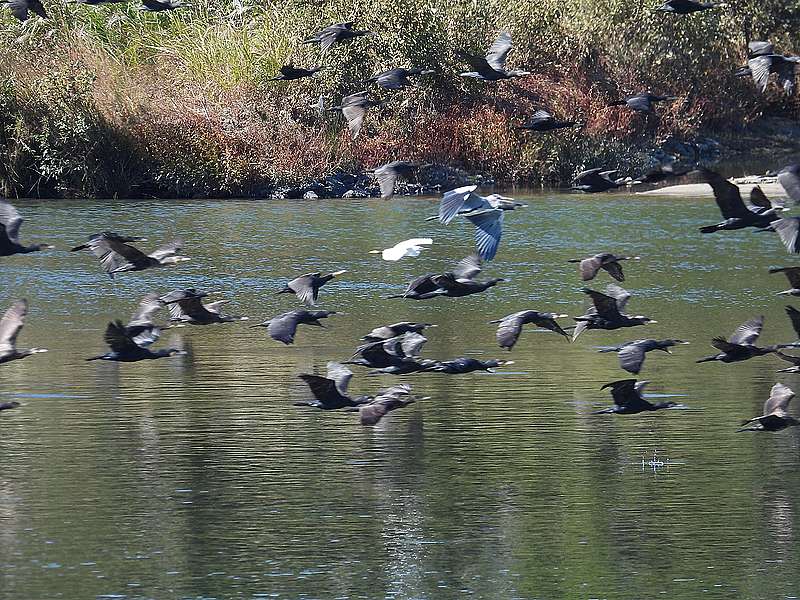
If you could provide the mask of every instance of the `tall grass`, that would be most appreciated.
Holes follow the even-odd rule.
[[[654,5],[620,0],[468,0],[380,0],[282,1],[260,4],[245,0],[190,1],[175,12],[154,14],[139,11],[134,3],[95,7],[73,4],[45,4],[52,18],[20,24],[4,13],[0,26],[3,56],[0,60],[0,177],[5,193],[19,195],[259,195],[276,185],[291,185],[341,169],[356,170],[394,157],[453,163],[470,170],[484,170],[506,180],[560,182],[591,163],[627,163],[639,155],[635,151],[672,135],[689,137],[707,129],[728,129],[768,111],[797,116],[797,106],[775,92],[758,98],[750,81],[736,79],[732,73],[745,57],[746,40],[770,38],[785,52],[800,48],[800,2],[796,0],[743,0],[730,9],[718,9],[685,17],[653,13]],[[313,107],[321,94],[330,106],[344,94],[363,89],[370,74],[395,66],[412,66],[436,69],[415,87],[396,94],[373,90],[387,104],[369,114],[361,139],[352,142],[334,115],[319,115]],[[508,62],[535,72],[530,78],[488,85],[456,76],[464,68],[455,51],[483,52],[500,29],[511,30],[515,44]],[[324,56],[301,40],[325,25],[349,19],[378,34],[339,46]],[[513,128],[539,106],[587,122],[583,130],[540,136],[521,133]],[[604,106],[611,99],[644,90],[673,93],[680,99],[651,118]],[[287,62],[328,67],[313,79],[289,83],[268,81]]]

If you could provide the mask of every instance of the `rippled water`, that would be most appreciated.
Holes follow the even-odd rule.
[[[745,231],[703,237],[696,228],[720,217],[709,199],[539,195],[528,199],[529,208],[508,215],[500,254],[484,273],[509,279],[484,295],[419,303],[383,299],[415,275],[441,270],[471,251],[471,227],[456,221],[446,228],[422,220],[435,211],[435,199],[296,202],[224,201],[18,202],[26,218],[22,238],[54,243],[60,250],[2,259],[2,302],[28,296],[32,308],[19,345],[48,347],[50,353],[0,366],[0,401],[18,400],[23,407],[0,414],[0,597],[6,599],[93,598],[624,598],[788,598],[800,594],[800,558],[795,516],[800,508],[798,433],[735,434],[739,421],[757,415],[775,380],[800,389],[800,377],[775,374],[782,362],[771,356],[733,365],[693,363],[713,350],[707,342],[756,314],[765,314],[764,344],[794,339],[783,311],[786,281],[765,268],[795,264],[772,236]],[[296,375],[348,357],[359,337],[377,325],[405,319],[436,323],[424,352],[427,357],[502,357],[489,320],[526,308],[582,314],[584,299],[574,266],[564,261],[606,250],[642,255],[642,261],[625,264],[631,311],[657,318],[658,324],[618,332],[588,331],[573,345],[550,333],[525,332],[509,357],[517,362],[500,373],[457,376],[425,374],[403,378],[430,399],[394,413],[375,428],[361,427],[354,414],[316,411],[291,405],[309,396]],[[285,347],[244,323],[167,330],[157,346],[182,344],[192,355],[136,364],[86,363],[84,358],[104,351],[101,332],[109,318],[128,318],[142,294],[185,286],[217,291],[232,301],[227,312],[260,320],[298,306],[293,297],[273,293],[297,273],[341,268],[349,272],[323,288],[321,307],[344,312],[327,320],[328,329],[300,328],[295,346]],[[690,408],[626,417],[589,414],[611,403],[601,384],[626,377],[613,354],[597,354],[596,347],[640,337],[678,337],[692,342],[671,356],[651,352],[641,376],[651,381],[652,394],[676,395]],[[193,261],[168,269],[105,278],[92,257],[63,251],[90,233],[107,229],[149,237],[148,249],[179,233]],[[367,251],[427,233],[436,243],[421,258],[386,264]],[[358,372],[351,387],[359,394],[399,380]]]

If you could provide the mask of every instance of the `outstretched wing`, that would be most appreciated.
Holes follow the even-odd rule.
[[[781,383],[777,383],[772,387],[769,399],[765,402],[763,412],[764,415],[776,414],[780,415],[786,413],[789,403],[795,395],[793,391],[787,386]]]
[[[619,353],[619,361],[621,368],[631,373],[635,374],[639,373],[644,363],[646,354],[644,348],[639,344],[634,343],[624,346]]]
[[[583,292],[590,296],[597,314],[602,317],[611,320],[615,320],[620,318],[621,314],[618,307],[616,298],[607,295],[584,287]],[[573,340],[578,336],[574,335]]]
[[[753,345],[758,338],[763,328],[764,318],[763,316],[758,316],[745,322],[736,329],[730,337],[728,341],[732,344],[747,345]]]
[[[521,333],[523,325],[521,313],[516,313],[500,321],[496,333],[496,338],[500,347],[510,349],[515,345]]]
[[[794,204],[800,203],[800,164],[795,164],[784,167],[779,173],[777,179],[779,183],[784,189]]]
[[[183,239],[176,239],[163,245],[148,255],[152,258],[159,260],[175,255],[183,249]]]
[[[498,208],[476,210],[465,217],[476,226],[475,238],[476,246],[479,255],[485,260],[489,261],[494,259],[499,245],[502,234],[502,226],[504,218],[504,211]]]
[[[136,311],[132,316],[126,327],[141,325],[151,324],[153,315],[165,305],[156,293],[149,293],[142,298]]]
[[[11,243],[15,244],[19,244],[19,230],[23,221],[22,217],[15,207],[8,202],[0,200],[0,224],[4,227],[6,236]]]
[[[267,329],[268,335],[273,339],[288,345],[293,343],[299,320],[297,311],[292,311],[278,316],[270,320]]]
[[[126,331],[126,327],[118,320],[114,322],[109,322],[103,338],[113,352],[120,353],[127,353],[138,350],[139,346],[135,343],[130,335]]]
[[[796,335],[800,338],[800,312],[792,306],[787,305],[785,309]]]
[[[509,31],[502,31],[490,47],[486,55],[486,61],[491,68],[497,71],[504,71],[508,53],[512,46],[512,39]]]
[[[327,363],[327,373],[328,379],[334,381],[337,391],[344,396],[347,392],[350,380],[352,379],[353,373],[350,369],[338,362],[331,361]]]
[[[731,218],[752,216],[752,212],[747,208],[742,199],[738,186],[727,180],[717,173],[706,169],[700,170],[703,179],[712,187],[712,191],[716,202],[721,213],[724,218]]]
[[[480,256],[475,254],[466,257],[457,263],[451,271],[456,279],[474,279],[482,270],[482,260]]]
[[[28,305],[27,300],[23,299],[15,302],[8,308],[0,320],[0,355],[7,355],[15,350],[17,337],[24,323],[25,317],[27,313]]]
[[[461,210],[468,211],[488,207],[487,203],[478,195],[474,193],[478,186],[474,185],[472,186],[465,186],[445,192],[442,198],[438,213],[439,221],[444,224],[448,224]]]
[[[790,253],[800,253],[800,249],[798,246],[798,233],[800,230],[800,218],[796,217],[788,217],[773,221],[771,225],[778,234],[784,245]]]

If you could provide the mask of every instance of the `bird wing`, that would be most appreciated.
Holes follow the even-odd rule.
[[[308,386],[313,396],[323,405],[330,404],[346,399],[339,391],[334,380],[319,375],[303,373],[297,376],[302,379]]]
[[[374,170],[374,172],[379,184],[381,192],[381,197],[384,199],[389,199],[393,196],[396,182],[399,176],[399,174],[395,168],[393,163],[388,163]]]
[[[433,281],[438,287],[448,291],[456,292],[466,290],[470,288],[467,282],[459,281],[453,273],[446,273],[432,277]]]
[[[109,322],[104,335],[104,340],[113,352],[120,353],[126,353],[140,349],[126,331],[125,327],[120,320],[113,322]]]
[[[361,105],[342,106],[342,112],[347,122],[351,134],[351,138],[355,140],[360,133],[363,123],[364,118],[367,110]]]
[[[224,305],[229,303],[229,300],[221,300],[213,302],[207,304],[202,305],[207,312],[219,315]]]
[[[613,284],[609,284],[606,288],[606,294],[616,299],[617,308],[620,313],[624,312],[631,297],[631,293],[617,285]]]
[[[504,218],[504,210],[497,208],[477,210],[465,216],[476,226],[475,236],[476,248],[481,258],[488,261],[493,260],[496,254],[502,235],[502,226]]]
[[[749,59],[747,63],[751,71],[752,77],[756,87],[759,91],[763,93],[768,85],[771,68],[773,61],[772,56],[768,55],[766,56],[759,56]]]
[[[462,279],[473,280],[482,270],[482,260],[480,256],[476,254],[472,254],[459,261],[454,267],[451,272],[456,279]]]
[[[27,0],[28,8],[30,10],[42,18],[49,18],[40,0]]]
[[[624,346],[618,353],[620,366],[623,369],[631,373],[638,374],[640,371],[645,360],[646,354],[645,349],[639,344],[633,343]]]
[[[547,111],[541,109],[534,112],[530,119],[528,123],[530,125],[548,123],[554,121],[553,115]]]
[[[396,68],[376,75],[374,78],[379,85],[385,89],[394,90],[398,90],[410,84],[405,70],[400,68]]]
[[[288,345],[293,343],[299,320],[299,316],[297,311],[293,311],[283,314],[271,319],[267,327],[268,335],[273,339]]]
[[[480,196],[474,193],[478,186],[474,185],[472,186],[465,186],[445,192],[441,200],[438,216],[441,224],[447,224],[463,209],[469,211],[489,206]]]
[[[0,355],[5,355],[14,351],[16,346],[16,340],[20,330],[23,326],[28,307],[27,300],[23,299],[14,302],[5,312],[0,320]]]
[[[783,168],[779,173],[777,178],[778,182],[784,189],[795,205],[796,204],[800,203],[800,164],[794,164]]]
[[[424,275],[417,278],[410,283],[404,293],[404,297],[412,293],[417,294],[423,294],[435,291],[438,287],[433,281],[433,275]]]
[[[788,96],[792,96],[794,94],[795,86],[795,76],[796,62],[786,60],[782,60],[774,65],[778,82]]]
[[[95,246],[101,247],[105,246],[106,249],[117,254],[123,258],[125,262],[136,265],[148,262],[148,256],[136,248],[120,241],[116,238],[103,236],[94,241],[90,242],[93,252]],[[95,255],[101,258],[101,264],[103,264],[104,257],[95,252]]]
[[[148,293],[141,300],[136,311],[128,322],[127,327],[138,325],[142,325],[151,324],[153,315],[165,305],[156,293]]]
[[[773,268],[769,269],[770,274],[771,273],[783,272],[788,280],[790,284],[793,288],[800,288],[800,267],[789,267],[785,268]]]
[[[322,31],[317,34],[320,45],[321,52],[326,52],[336,43],[338,35],[342,29],[335,26],[331,26]]]
[[[724,218],[731,218],[747,216],[751,216],[752,212],[747,208],[743,201],[738,187],[715,172],[706,170],[702,172],[704,180],[712,187],[713,195],[721,213]]]
[[[793,391],[787,386],[781,383],[776,383],[771,390],[770,397],[765,401],[763,412],[764,415],[781,414],[785,414],[789,403],[795,395]]]
[[[607,295],[584,287],[583,292],[590,296],[596,311],[599,316],[612,320],[617,319],[621,317],[616,298]],[[575,339],[576,335],[572,338]]]
[[[175,255],[183,249],[183,239],[175,239],[163,245],[148,255],[151,257],[159,261],[165,258]]]
[[[296,293],[297,298],[307,305],[315,305],[318,295],[318,291],[312,284],[313,278],[320,275],[320,273],[309,273],[296,278],[288,283],[287,286]]]
[[[601,389],[610,387],[613,400],[616,405],[621,407],[638,408],[645,408],[653,406],[641,396],[641,390],[644,385],[639,385],[635,379],[627,379],[613,382],[604,385]]]
[[[490,67],[496,71],[504,71],[508,53],[512,46],[512,38],[509,31],[502,31],[491,45],[485,57],[486,62]]]
[[[729,342],[733,344],[746,345],[751,345],[756,342],[763,328],[764,318],[763,316],[758,316],[745,322],[737,328],[729,338]]]
[[[773,221],[771,225],[778,234],[784,245],[790,253],[800,253],[800,248],[798,248],[798,232],[800,229],[800,218],[796,217],[788,217]]]
[[[490,79],[496,77],[497,72],[488,62],[485,57],[476,55],[462,51],[457,51],[457,55],[474,69],[479,74],[485,78],[489,78]]]
[[[711,343],[711,345],[719,350],[724,353],[735,353],[739,348],[739,344],[729,342],[722,337],[713,337]]]
[[[624,275],[623,270],[619,262],[614,261],[601,264],[601,268],[608,272],[613,278],[620,282],[624,281]]]
[[[773,44],[767,41],[750,41],[748,44],[748,52],[751,57],[755,57],[759,56],[772,54],[774,52],[774,48]]]
[[[188,295],[177,302],[183,312],[190,317],[196,319],[201,319],[210,316],[210,313],[203,304],[200,296]]]
[[[426,337],[416,332],[406,332],[401,338],[400,342],[402,351],[405,357],[415,358],[420,356],[422,346],[429,340]]]
[[[371,402],[359,408],[360,418],[360,422],[364,425],[374,425],[378,423],[382,417],[391,411],[408,405],[414,402],[414,398],[403,398],[403,396],[408,396],[411,387],[407,385],[399,385],[380,392]]]
[[[756,186],[751,189],[750,194],[750,203],[751,205],[767,209],[773,208],[773,204],[771,202],[766,196],[759,186]]]
[[[629,98],[626,100],[626,104],[630,109],[638,111],[646,112],[650,112],[652,109],[652,105],[650,99],[647,95],[641,94]]]
[[[593,279],[597,274],[602,264],[602,260],[599,257],[595,256],[582,260],[580,263],[581,276],[583,281],[588,281]]]
[[[788,316],[791,322],[793,329],[800,339],[800,311],[791,306],[787,305],[785,309]]]
[[[496,333],[496,338],[501,348],[512,348],[516,343],[521,333],[523,325],[523,320],[519,313],[507,317],[500,321]]]
[[[13,244],[19,244],[19,230],[23,221],[22,217],[15,207],[6,201],[0,201],[0,223],[5,227],[5,235]]]
[[[331,380],[335,382],[335,385],[340,394],[345,395],[347,391],[350,381],[353,376],[353,372],[345,366],[337,362],[332,361],[327,363],[327,377]]]

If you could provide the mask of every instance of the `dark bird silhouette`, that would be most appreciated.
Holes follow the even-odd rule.
[[[450,374],[465,374],[477,371],[486,371],[492,373],[496,372],[496,368],[508,365],[514,364],[514,361],[501,360],[493,359],[485,361],[467,357],[460,357],[455,359],[447,361],[441,361],[434,365],[422,370],[426,372],[434,372]]]
[[[800,296],[800,267],[787,267],[783,268],[770,268],[768,273],[776,273],[783,272],[791,285],[790,289],[775,293],[778,295],[783,295]]]
[[[415,175],[420,164],[397,160],[393,161],[374,169],[372,172],[377,179],[380,187],[382,199],[388,200],[393,197],[397,179],[410,179]]]
[[[407,384],[400,384],[381,391],[370,401],[350,410],[358,410],[360,417],[360,421],[362,425],[375,425],[386,415],[390,412],[407,406],[415,402],[418,399],[410,395],[411,390],[411,386]]]
[[[642,339],[628,342],[614,347],[605,348],[598,351],[602,353],[611,352],[618,352],[620,367],[629,372],[635,374],[639,373],[645,361],[646,353],[655,350],[659,350],[671,354],[670,348],[680,344],[689,344],[689,342],[675,339],[658,340],[652,339]]]
[[[522,70],[507,70],[505,66],[508,54],[512,47],[512,40],[510,32],[502,31],[490,47],[485,56],[475,55],[460,50],[456,54],[472,67],[476,71],[461,73],[462,76],[488,81],[494,81],[530,75],[530,72]]]
[[[383,102],[367,99],[368,92],[362,91],[343,97],[340,105],[331,107],[326,110],[336,112],[341,112],[346,121],[353,140],[357,138],[362,128],[364,118],[368,109],[372,107],[380,106]]]
[[[793,391],[787,386],[781,383],[775,383],[771,390],[770,396],[765,402],[762,415],[742,422],[742,426],[752,423],[756,423],[756,425],[749,427],[743,427],[737,430],[737,432],[749,431],[768,431],[773,432],[800,425],[800,421],[791,416],[788,412],[788,405],[795,395]]]
[[[699,176],[711,186],[715,200],[722,215],[725,220],[717,224],[700,228],[701,233],[710,233],[722,230],[734,230],[749,227],[763,228],[780,218],[775,213],[774,209],[767,209],[758,206],[748,207],[742,199],[738,186],[732,183],[717,173],[706,169],[698,169]],[[758,191],[755,195],[756,202],[761,202]],[[751,191],[751,198],[755,197]]]
[[[17,337],[24,324],[28,308],[27,300],[24,299],[13,302],[0,319],[0,364],[25,358],[34,354],[48,352],[43,348],[18,349],[16,346]]]
[[[318,320],[326,318],[337,313],[334,311],[309,311],[301,309],[287,312],[251,327],[266,327],[268,335],[273,339],[288,345],[293,343],[298,325],[302,324],[323,327],[325,326]]]
[[[527,123],[526,123],[515,128],[529,131],[544,132],[577,126],[582,126],[583,124],[576,121],[558,121],[552,114],[547,111],[539,109],[533,114]]]
[[[565,314],[558,314],[547,312],[540,312],[533,310],[524,310],[506,316],[500,319],[488,322],[491,324],[499,324],[496,333],[496,337],[500,347],[510,351],[516,343],[522,331],[523,325],[531,323],[541,328],[552,331],[563,336],[569,341],[569,336],[556,321],[557,318],[565,318],[569,316]]]
[[[720,353],[696,360],[697,363],[716,361],[727,363],[743,361],[755,357],[773,353],[784,345],[774,345],[761,348],[754,345],[758,338],[763,327],[764,317],[758,316],[745,322],[737,328],[727,341],[721,337],[713,337],[711,345],[718,349]]]
[[[143,360],[149,360],[172,356],[176,354],[186,354],[178,348],[161,349],[156,351],[152,351],[136,343],[133,336],[128,333],[126,327],[118,320],[113,322],[109,322],[104,335],[104,339],[111,351],[106,353],[86,359],[87,361],[102,360],[125,362],[135,362]]]
[[[312,35],[313,36],[303,41],[304,44],[318,43],[322,52],[327,52],[334,44],[339,43],[355,38],[372,34],[372,32],[367,30],[357,30],[353,29],[354,22],[345,22],[331,25]]]
[[[504,280],[500,277],[481,282],[474,281],[475,277],[482,271],[480,256],[472,255],[460,260],[451,271],[441,274],[430,274],[419,277],[409,284],[404,294],[388,296],[391,298],[404,298],[418,300],[424,300],[441,296],[456,297],[464,296],[482,292]]]
[[[667,180],[674,179],[685,176],[692,172],[692,169],[687,168],[683,169],[676,168],[673,164],[663,164],[657,166],[636,178],[631,185],[650,184],[659,183]]]
[[[798,339],[800,340],[800,312],[792,306],[788,305],[784,308],[790,320],[793,329]],[[793,347],[800,345],[799,341],[791,345]],[[786,347],[791,347],[788,344]]]
[[[677,96],[657,95],[647,92],[643,92],[627,98],[623,100],[617,100],[609,102],[606,106],[624,106],[633,111],[638,112],[653,112],[653,104],[658,102],[673,101],[677,99]]]
[[[29,17],[29,13],[32,12],[42,18],[49,18],[40,0],[4,0],[0,5],[1,5],[9,9],[15,18],[22,22],[26,21]]]
[[[777,370],[777,372],[794,373],[800,372],[800,357],[783,353],[778,350],[775,353],[778,357],[787,362],[791,363],[793,366],[791,367]],[[796,347],[793,344],[792,347]]]
[[[144,347],[149,346],[159,339],[160,335],[160,328],[154,323],[153,318],[156,312],[163,308],[164,304],[156,293],[148,293],[143,297],[138,306],[136,311],[132,316],[125,328],[125,334],[132,339],[136,345]]]
[[[589,193],[605,192],[625,185],[631,179],[627,178],[611,178],[618,172],[615,170],[604,170],[601,168],[593,168],[580,173],[573,179],[571,189]]]
[[[165,244],[150,254],[146,254],[131,245],[121,242],[115,237],[110,237],[103,234],[90,240],[86,243],[94,255],[99,259],[102,269],[112,278],[118,273],[133,271],[139,271],[151,268],[167,266],[190,260],[188,257],[178,255],[183,245],[183,240],[177,239]]]
[[[642,391],[649,381],[638,381],[635,379],[625,379],[616,381],[603,385],[600,389],[610,388],[614,402],[614,406],[609,408],[593,412],[593,414],[637,414],[643,412],[679,407],[681,405],[670,401],[653,404],[643,398]]]
[[[146,241],[147,238],[131,236],[124,236],[110,231],[106,231],[96,234],[90,235],[87,242],[73,247],[69,250],[72,252],[87,250],[91,250],[91,242],[100,238],[104,237],[108,239],[113,239],[119,242],[124,243],[139,242]],[[122,2],[127,0],[118,0]]]
[[[702,2],[695,0],[670,0],[653,10],[660,12],[679,14],[683,15],[715,8],[727,6],[727,3],[711,2]]]
[[[327,377],[302,372],[298,377],[306,383],[315,399],[311,401],[295,402],[295,406],[310,406],[325,410],[333,410],[348,407],[355,407],[368,402],[373,398],[366,396],[360,396],[353,398],[347,395],[347,390],[353,375],[352,371],[340,363],[334,362],[327,362]]]
[[[365,341],[372,341],[385,340],[396,337],[408,332],[421,333],[425,328],[437,326],[429,323],[405,322],[401,322],[383,326],[375,328],[361,339]]]
[[[139,10],[151,12],[173,11],[183,6],[180,0],[141,0],[143,5],[139,7]]]
[[[103,4],[107,4],[120,3],[126,2],[128,0],[65,0],[69,3],[83,4],[93,6],[99,6]]]
[[[220,310],[229,300],[222,300],[207,304],[202,304],[202,298],[207,297],[207,293],[198,291],[192,288],[181,290],[175,290],[159,298],[168,308],[173,322],[201,325],[247,320],[247,317],[222,315]]]
[[[625,280],[623,271],[619,261],[626,260],[640,260],[639,256],[622,256],[618,257],[611,253],[600,253],[585,259],[571,259],[567,262],[574,263],[579,263],[582,280],[587,281],[594,279],[601,268],[606,271],[615,279],[621,282]]]
[[[277,292],[277,294],[290,293],[294,293],[298,299],[307,305],[315,305],[318,298],[320,288],[335,277],[346,272],[346,270],[339,270],[323,275],[319,272],[304,274],[288,282],[284,288]]]
[[[309,77],[311,77],[318,72],[326,68],[322,66],[312,67],[308,69],[297,67],[291,64],[280,67],[280,75],[268,79],[271,81],[289,81]]]
[[[344,363],[379,369],[390,367],[403,367],[408,366],[419,358],[422,346],[427,342],[427,338],[418,333],[411,331],[389,339],[369,342],[358,347],[352,357]]]
[[[22,254],[35,252],[40,250],[53,248],[53,246],[45,244],[34,244],[26,246],[21,244],[19,240],[19,231],[23,221],[21,216],[14,206],[4,200],[0,200],[0,256],[10,256],[16,254]]]
[[[623,313],[631,294],[619,286],[609,285],[606,289],[607,295],[584,287],[583,292],[590,296],[593,303],[585,315],[573,319],[578,322],[573,332],[572,341],[576,340],[581,333],[587,329],[599,329],[612,330],[616,329],[656,323],[653,319],[641,315],[631,316]]]
[[[19,402],[15,401],[11,401],[9,402],[4,402],[0,403],[0,411],[8,410],[17,408],[22,405]]]
[[[436,71],[417,68],[405,69],[407,68],[394,68],[374,75],[365,81],[368,83],[375,83],[384,89],[393,90],[399,90],[412,84],[408,77],[432,74]]]
[[[476,248],[482,259],[489,261],[495,257],[502,235],[502,228],[505,212],[528,206],[511,198],[495,194],[485,197],[475,193],[478,185],[472,185],[454,189],[444,193],[441,201],[438,215],[425,219],[429,220],[438,220],[443,224],[448,224],[457,216],[462,216],[469,220],[476,228],[475,235]]]

